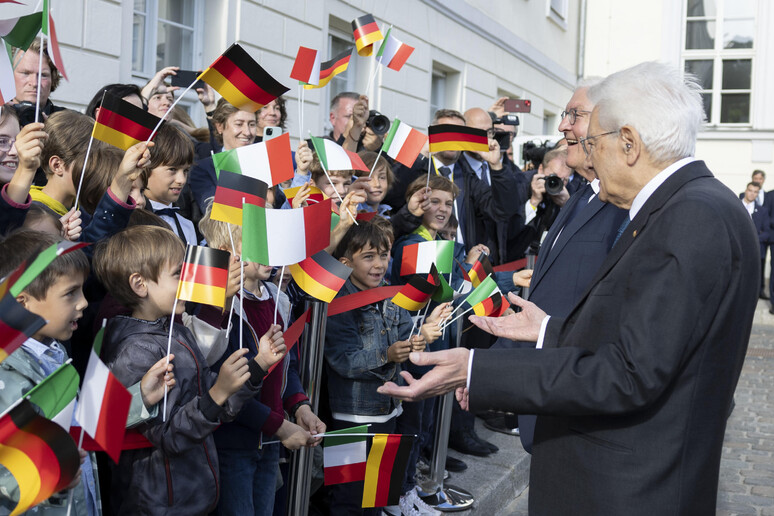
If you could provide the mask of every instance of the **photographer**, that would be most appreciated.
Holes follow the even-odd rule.
[[[566,165],[567,145],[559,145],[555,148],[545,153],[536,173],[531,177],[530,188],[531,192],[529,201],[525,205],[526,223],[530,223],[533,219],[541,219],[535,227],[543,226],[547,230],[555,218],[559,210],[569,198],[569,193],[566,186],[573,171]],[[538,235],[542,234],[541,230]]]
[[[382,145],[384,135],[389,131],[390,123],[388,118],[375,110],[369,110],[367,96],[361,94],[351,107],[351,113],[341,134],[337,137],[334,124],[334,131],[330,136],[347,150],[354,152],[366,151],[378,152]],[[331,112],[331,120],[334,121],[334,105]],[[349,96],[345,98],[351,101],[353,97]]]

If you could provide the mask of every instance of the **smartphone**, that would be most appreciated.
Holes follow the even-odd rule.
[[[171,82],[171,86],[178,86],[184,88],[188,87],[201,73],[201,71],[177,70],[175,75],[170,75]],[[205,88],[203,80],[198,80],[192,88],[194,89],[199,88]]]
[[[504,104],[504,108],[506,112],[511,113],[531,113],[531,101],[524,99],[507,99]]]
[[[281,136],[283,132],[281,128],[276,126],[270,127],[265,127],[263,133],[263,143],[274,138]]]

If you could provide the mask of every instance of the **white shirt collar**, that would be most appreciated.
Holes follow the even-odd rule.
[[[590,182],[590,185],[594,193],[594,195],[598,195],[600,190],[599,181],[598,177],[594,179],[594,180]]]
[[[30,336],[22,345],[25,349],[38,358],[45,354],[49,350],[49,346],[38,341]]]
[[[629,211],[629,219],[633,220],[639,211],[653,193],[672,175],[681,168],[690,163],[698,160],[694,157],[688,157],[677,161],[670,165],[655,176],[641,189],[634,199]]]
[[[148,200],[149,202],[154,211],[156,210],[173,207],[173,203],[166,204],[162,203],[149,199]]]

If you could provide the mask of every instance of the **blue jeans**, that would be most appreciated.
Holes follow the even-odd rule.
[[[220,477],[221,487],[217,510],[217,515],[230,516],[243,516],[247,515],[266,516],[271,516],[273,511],[279,456],[279,444],[270,444],[258,450],[219,449],[218,454],[220,469]]]

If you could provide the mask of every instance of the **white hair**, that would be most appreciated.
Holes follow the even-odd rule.
[[[698,129],[705,118],[699,84],[688,73],[684,78],[679,69],[669,65],[655,62],[644,62],[633,67],[614,73],[598,84],[589,88],[588,96],[597,107],[600,127],[605,131],[618,130],[626,124],[636,129],[646,149],[656,162],[670,162],[694,155]]]
[[[588,89],[601,83],[605,78],[598,76],[590,76],[588,77],[584,77],[578,80],[576,87],[576,91],[578,89],[584,88]]]

